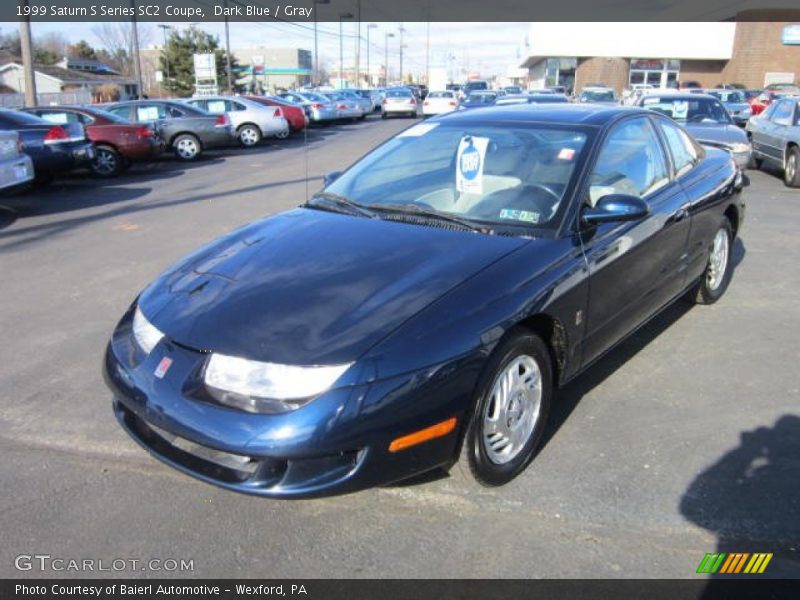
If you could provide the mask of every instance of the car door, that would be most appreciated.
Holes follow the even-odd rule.
[[[788,132],[792,124],[794,115],[794,106],[797,101],[788,98],[779,100],[774,103],[774,109],[769,112],[768,119],[768,124],[763,133],[762,143],[764,148],[763,152],[771,159],[783,166],[785,148]]]
[[[594,206],[601,197],[610,194],[629,194],[639,196],[647,202],[650,211],[647,217],[639,221],[601,224],[583,231],[581,236],[590,276],[587,316],[587,335],[584,346],[584,364],[592,361],[647,319],[682,290],[685,282],[686,246],[689,232],[688,199],[682,188],[671,175],[670,166],[663,143],[649,116],[637,116],[618,123],[607,133],[592,167],[584,194],[584,203]]]

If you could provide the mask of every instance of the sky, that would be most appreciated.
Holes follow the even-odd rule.
[[[404,73],[424,74],[426,61],[426,44],[429,28],[431,57],[453,56],[451,67],[479,72],[482,77],[505,74],[510,67],[519,66],[525,55],[525,40],[529,27],[529,23],[458,23],[435,22],[431,23],[405,23],[403,37],[404,45]],[[231,49],[254,46],[273,47],[297,47],[314,51],[313,23],[304,22],[295,24],[270,22],[258,23],[230,22]],[[396,36],[389,39],[389,63],[393,73],[399,69],[399,23],[376,23],[377,27],[370,30],[370,63],[373,67],[384,62],[385,33],[390,32]],[[92,30],[97,26],[93,23],[68,23],[34,22],[32,26],[33,37],[51,32],[61,32],[72,42],[84,39],[94,46],[100,44]],[[339,65],[339,24],[327,22],[318,24],[318,36],[321,64],[333,69]],[[343,25],[344,40],[343,47],[345,68],[354,64],[356,23],[345,21]],[[142,48],[162,44],[162,33],[155,23],[139,23],[140,39],[144,41]],[[223,39],[224,27],[223,23],[203,23],[197,25]],[[366,67],[366,23],[361,23],[361,33],[363,41],[361,53],[361,69]],[[17,28],[16,23],[0,23],[0,29],[5,32]],[[189,27],[188,24],[174,23],[175,28]]]

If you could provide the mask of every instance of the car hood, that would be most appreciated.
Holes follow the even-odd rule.
[[[157,278],[140,296],[141,311],[171,340],[194,349],[246,357],[254,360],[300,365],[341,364],[353,361],[419,311],[456,286],[525,243],[526,239],[488,235],[358,217],[301,208],[253,223],[192,254]]]
[[[685,129],[701,143],[705,143],[713,145],[721,144],[726,145],[737,143],[748,143],[747,135],[741,128],[734,124],[720,124],[688,123],[684,125]]]
[[[727,103],[723,106],[730,112],[739,112],[745,110],[750,110],[751,106],[747,103]]]

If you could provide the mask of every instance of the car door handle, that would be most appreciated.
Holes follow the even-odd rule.
[[[678,222],[686,218],[690,215],[689,208],[689,204],[682,206],[673,213],[670,220],[673,222]]]

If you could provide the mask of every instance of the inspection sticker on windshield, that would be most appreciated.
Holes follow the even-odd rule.
[[[538,223],[540,219],[540,214],[537,212],[512,209],[502,209],[500,212],[500,218],[531,223]]]
[[[459,142],[456,164],[456,188],[457,192],[483,194],[483,174],[485,157],[489,138],[466,136]]]
[[[558,159],[570,161],[574,158],[575,152],[574,148],[562,148],[558,155]]]
[[[411,127],[400,133],[399,133],[397,137],[418,137],[423,135],[436,128],[439,125],[436,123],[422,123]]]

